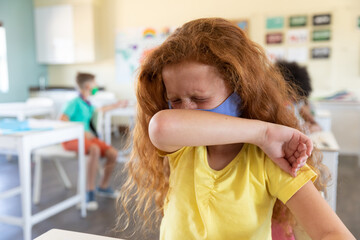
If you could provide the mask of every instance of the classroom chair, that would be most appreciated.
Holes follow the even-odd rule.
[[[37,205],[40,201],[41,196],[42,174],[42,164],[43,160],[49,160],[53,162],[65,187],[65,188],[69,189],[73,186],[61,162],[66,161],[77,159],[77,152],[64,150],[61,144],[57,144],[53,145],[47,147],[38,149],[33,152],[33,159],[35,164],[34,175],[34,182],[33,203]],[[100,160],[99,164],[100,166],[98,175],[103,176],[103,169],[100,164],[102,161]],[[85,161],[88,162],[88,156],[85,156]]]
[[[65,188],[70,189],[72,186],[71,182],[61,162],[71,160],[77,159],[77,153],[73,151],[68,151],[63,148],[61,144],[57,144],[37,149],[32,152],[33,160],[35,164],[34,175],[34,182],[33,203],[38,204],[40,200],[41,196],[42,174],[42,164],[43,160],[48,160],[53,161],[54,164],[65,187]],[[101,127],[102,121],[97,121],[97,118],[102,116],[95,115],[94,122],[93,120],[95,131]],[[102,176],[103,170],[101,166],[99,168],[99,175]],[[88,156],[85,156],[85,161],[87,162]],[[102,162],[100,158],[99,165]]]

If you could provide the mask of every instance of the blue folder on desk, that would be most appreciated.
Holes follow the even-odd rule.
[[[32,128],[30,125],[28,120],[23,121],[19,121],[15,119],[1,119],[0,122],[0,135],[5,135],[19,132],[32,131],[41,131],[50,130],[53,128]]]

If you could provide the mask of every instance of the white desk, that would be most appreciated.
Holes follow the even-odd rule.
[[[4,216],[0,216],[0,222],[21,226],[23,229],[23,240],[31,240],[31,232],[32,226],[80,202],[81,204],[81,216],[86,217],[85,199],[86,181],[85,169],[86,169],[84,154],[84,130],[83,125],[78,123],[44,120],[29,119],[29,124],[31,128],[52,128],[51,130],[18,132],[13,134],[5,135],[0,135],[0,150],[7,152],[16,152],[19,157],[19,168],[20,186],[0,193],[0,198],[7,198],[21,193],[22,217]],[[31,208],[31,154],[32,150],[45,146],[63,142],[74,139],[79,139],[79,152],[78,156],[79,164],[79,173],[78,186],[79,190],[76,195],[65,200],[36,214],[32,215]]]
[[[33,240],[120,240],[122,239],[106,237],[97,235],[82,233],[70,231],[55,229],[53,229]]]
[[[104,121],[104,138],[105,142],[109,145],[111,145],[111,124],[112,118],[113,116],[128,117],[130,118],[130,127],[132,126],[134,122],[134,118],[136,114],[136,111],[135,106],[128,106],[130,107],[123,108],[119,108],[115,109],[105,112],[103,117]]]
[[[331,113],[331,130],[335,137],[340,147],[340,153],[343,154],[357,155],[359,158],[359,167],[360,165],[360,102],[333,101],[313,101],[312,105],[317,113],[318,110],[325,110]]]
[[[14,117],[21,121],[25,120],[27,118],[36,116],[47,115],[53,116],[54,115],[54,111],[53,107],[49,106],[43,106],[39,105],[39,106],[28,104],[24,102],[15,102],[11,103],[1,103],[0,106],[0,117]]]
[[[328,167],[331,175],[331,180],[328,184],[327,189],[327,195],[326,199],[329,204],[334,211],[336,211],[337,184],[338,168],[338,155],[339,147],[335,139],[335,138],[331,132],[317,132],[310,135],[310,137],[317,148],[322,151],[323,155],[323,164]]]

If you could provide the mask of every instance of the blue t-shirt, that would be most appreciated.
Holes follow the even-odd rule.
[[[79,96],[67,103],[64,109],[63,113],[68,117],[70,121],[78,122],[82,122],[84,125],[84,130],[86,131],[90,131],[90,122],[92,117],[95,110],[95,108],[90,104],[86,102]]]

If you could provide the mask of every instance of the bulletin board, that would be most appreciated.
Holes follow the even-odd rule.
[[[115,55],[116,67],[116,81],[119,83],[132,83],[136,79],[140,65],[146,55],[155,48],[163,43],[169,35],[173,32],[175,28],[164,28],[160,29],[148,27],[144,28],[132,28],[126,29],[120,32],[116,36],[116,51]]]
[[[332,31],[331,27],[332,17],[332,13],[322,13],[320,14],[304,14],[284,16],[271,16],[266,18],[266,31],[264,39],[265,43],[265,48],[271,61],[284,60],[291,62],[297,62],[301,64],[305,64],[310,60],[328,60],[331,56],[331,49]]]

